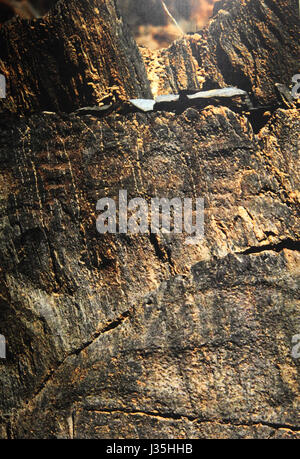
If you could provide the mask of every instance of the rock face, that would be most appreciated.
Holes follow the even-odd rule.
[[[0,226],[0,332],[7,340],[7,358],[0,361],[1,400],[0,436],[8,438],[300,438],[299,413],[299,360],[292,355],[292,338],[300,332],[299,301],[299,114],[296,108],[276,110],[256,136],[247,117],[221,105],[199,110],[189,107],[181,115],[164,112],[145,114],[109,114],[100,120],[63,113],[35,114],[7,119],[1,124],[0,151]],[[128,198],[143,197],[148,201],[153,197],[203,197],[205,201],[205,237],[196,245],[185,245],[186,234],[100,235],[96,229],[96,202],[105,195],[118,200],[119,189],[128,190]],[[272,74],[272,55],[270,66],[262,59],[268,81],[275,83],[279,75]],[[130,45],[124,58],[131,60],[137,51]],[[255,0],[242,3],[249,9],[257,5]],[[286,57],[292,69],[293,50]],[[278,9],[287,3],[281,0]]]
[[[120,17],[113,0],[92,0],[80,2],[73,0],[67,2],[58,2],[48,15],[34,21],[28,21],[17,18],[0,28],[0,72],[6,76],[8,83],[8,96],[1,104],[5,110],[17,113],[27,113],[44,110],[70,112],[80,106],[98,104],[103,97],[111,95],[112,91],[116,92],[120,98],[141,97],[149,97],[151,94],[144,66],[136,45],[121,17]]]
[[[297,0],[278,1],[274,0],[262,1],[258,0],[230,1],[217,2],[215,9],[216,14],[206,28],[196,34],[186,36],[182,39],[177,41],[167,49],[157,51],[141,50],[145,57],[149,78],[152,83],[152,89],[155,94],[163,94],[167,92],[176,92],[187,87],[209,89],[226,85],[235,85],[248,92],[254,103],[265,105],[272,103],[276,97],[274,82],[283,83],[289,85],[291,81],[291,76],[299,71],[298,59],[299,53],[299,25],[298,4]]]

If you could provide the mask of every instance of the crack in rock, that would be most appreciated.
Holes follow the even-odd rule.
[[[251,247],[246,250],[242,252],[238,252],[235,254],[242,255],[247,255],[260,253],[266,251],[274,251],[278,253],[285,249],[291,250],[294,251],[300,251],[300,241],[288,238],[284,240],[283,239],[280,243],[274,244],[268,244],[260,246],[255,247]]]

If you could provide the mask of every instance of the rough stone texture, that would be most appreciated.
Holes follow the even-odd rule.
[[[296,276],[299,259],[297,249],[297,203],[295,190],[299,188],[297,172],[299,119],[295,110],[276,112],[269,128],[276,131],[276,152],[267,126],[256,139],[247,120],[224,108],[215,107],[201,113],[190,108],[180,116],[168,114],[113,116],[102,121],[83,121],[77,118],[52,116],[32,117],[7,130],[8,138],[1,135],[1,171],[3,175],[1,248],[3,264],[2,323],[9,344],[7,361],[0,366],[5,389],[2,410],[7,413],[15,407],[19,412],[9,428],[15,437],[68,436],[71,416],[76,437],[128,437],[161,435],[187,437],[297,435],[297,404],[300,364],[291,358],[291,338],[299,329],[299,280]],[[106,194],[108,185],[110,197],[117,197],[118,188],[128,189],[130,196],[205,196],[206,236],[200,246],[188,246],[176,235],[154,239],[149,236],[100,236],[95,229],[95,207],[97,199]],[[252,247],[260,247],[263,253],[238,255]]]
[[[300,71],[299,62],[299,29],[298,0],[243,0],[222,1],[215,9],[215,14],[208,26],[196,34],[188,35],[177,41],[167,49],[152,51],[141,48],[154,95],[176,92],[187,87],[209,89],[226,85],[235,85],[249,92],[254,104],[272,104],[276,98],[274,82],[290,85],[292,76]]]
[[[299,411],[299,359],[291,358],[292,337],[300,332],[299,301],[299,112],[295,109],[275,111],[266,126],[256,136],[247,118],[221,106],[209,106],[200,112],[190,107],[180,115],[169,113],[110,115],[100,120],[64,114],[39,114],[11,119],[1,124],[0,149],[0,331],[7,339],[7,360],[0,360],[0,438],[300,438]],[[96,230],[96,201],[105,195],[117,199],[119,189],[127,189],[129,197],[205,197],[205,237],[198,246],[184,245],[185,235],[100,235]]]
[[[80,1],[73,0],[66,2],[59,1],[45,18],[30,21],[16,18],[3,26],[0,30],[0,72],[6,76],[8,82],[6,99],[0,102],[0,111],[7,110],[19,113],[26,113],[43,110],[70,112],[82,106],[97,104],[105,96],[110,95],[114,87],[120,98],[141,97],[149,97],[151,94],[144,67],[140,54],[134,41],[115,6],[114,0],[98,0]]]

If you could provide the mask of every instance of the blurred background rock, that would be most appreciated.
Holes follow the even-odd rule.
[[[130,27],[139,45],[154,49],[166,47],[181,35],[179,28],[175,25],[165,11],[161,0],[117,0],[123,16]],[[165,0],[165,3],[171,14],[185,33],[191,32],[195,32],[203,27],[207,22],[213,11],[213,7],[217,0]],[[27,19],[41,16],[47,13],[51,7],[56,3],[56,0],[0,0],[0,24],[2,24],[16,15]]]
[[[13,17],[17,15],[23,18],[28,19],[39,17],[43,15],[55,4],[57,0],[0,0],[0,24],[2,24]]]

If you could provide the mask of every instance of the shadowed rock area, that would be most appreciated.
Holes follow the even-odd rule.
[[[151,93],[144,66],[136,44],[119,14],[113,0],[92,0],[79,2],[72,0],[67,2],[59,1],[46,17],[30,21],[17,17],[0,28],[0,72],[6,76],[8,83],[7,98],[0,103],[0,109],[22,114],[48,110],[70,112],[81,106],[98,104],[103,96],[110,96],[114,91],[121,99],[133,97],[150,97]]]
[[[167,49],[152,51],[141,48],[145,61],[154,94],[163,94],[171,92],[176,92],[187,87],[209,89],[231,84],[247,91],[255,104],[267,105],[273,102],[276,97],[274,82],[290,85],[292,75],[299,72],[299,10],[297,0],[268,0],[222,1],[215,4],[215,14],[207,27],[195,34],[186,36],[172,45]]]
[[[255,135],[247,116],[223,106],[189,107],[181,113],[110,113],[101,119],[68,114],[71,105],[57,101],[57,113],[40,113],[46,107],[38,91],[23,103],[10,92],[2,108],[11,113],[1,117],[0,156],[0,332],[7,340],[7,359],[0,359],[0,438],[300,438],[299,411],[299,359],[292,357],[292,337],[300,333],[299,294],[299,113],[296,107],[274,110],[261,130]],[[96,202],[105,195],[118,200],[119,189],[128,190],[128,199],[138,196],[150,201],[151,197],[203,197],[205,201],[205,237],[196,245],[185,245],[186,234],[100,235],[96,229]],[[246,65],[243,51],[238,61],[241,73],[240,81],[216,64],[217,54],[211,51],[211,75],[215,73],[218,84],[234,84],[248,90],[250,85],[259,102],[275,100],[274,83],[289,82],[297,71],[296,42],[289,50],[277,35],[278,45],[287,50],[275,73],[271,51],[263,51]],[[137,63],[137,81],[124,67],[118,93],[134,87],[137,95],[148,96],[149,84],[138,50],[124,27],[114,35],[110,32],[111,47],[124,43],[123,63],[115,59],[108,49],[102,56],[102,67],[117,72],[124,62]],[[219,11],[203,35],[200,48],[222,41],[230,27]],[[252,12],[255,18],[257,1],[223,2],[233,19],[239,4],[241,18]],[[113,1],[87,0],[83,2],[100,10],[106,5],[114,31],[116,16]],[[186,90],[195,77],[193,67],[178,65],[178,79]],[[186,59],[192,36],[164,51]],[[286,6],[292,9],[294,2],[279,0],[276,20],[282,21],[282,33],[295,27],[292,17],[290,28],[278,12]],[[55,76],[69,86],[72,78],[54,57]],[[74,108],[85,106],[87,100],[80,87],[72,102]],[[254,67],[262,82],[260,96],[251,78]],[[47,20],[56,22],[55,12],[65,11],[65,3],[60,1]],[[13,47],[21,46],[22,28],[15,28]],[[266,43],[275,30],[266,23],[264,36]],[[23,25],[38,34],[40,21]],[[45,48],[51,41],[54,33],[50,27],[45,35]],[[14,26],[12,22],[1,29],[2,40]],[[15,74],[7,86],[18,92]],[[70,33],[66,25],[61,24],[61,38]],[[91,38],[85,53],[87,62],[93,42]],[[221,35],[210,34],[211,29],[225,30]],[[96,38],[105,42],[107,35],[102,32]],[[107,94],[99,89],[99,99]],[[58,100],[54,90],[51,101]]]

